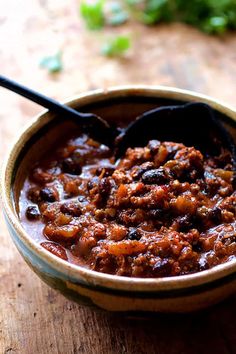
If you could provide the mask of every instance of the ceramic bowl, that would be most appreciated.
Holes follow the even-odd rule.
[[[19,136],[13,145],[3,165],[1,183],[3,207],[6,221],[11,236],[17,248],[27,263],[38,276],[50,286],[57,289],[66,296],[80,303],[89,305],[112,311],[148,311],[171,312],[187,312],[201,309],[216,303],[233,293],[236,288],[236,261],[232,261],[205,271],[189,275],[169,278],[151,279],[132,278],[109,275],[97,272],[78,266],[73,265],[53,255],[37,244],[23,228],[18,218],[18,202],[20,190],[27,171],[34,161],[47,151],[52,143],[56,141],[74,127],[74,123],[58,117],[51,113],[45,111],[32,120]],[[236,112],[231,108],[217,101],[205,96],[173,88],[160,87],[130,86],[90,92],[76,96],[65,102],[70,106],[83,111],[94,112],[111,122],[120,119],[125,125],[145,110],[168,104],[180,104],[184,102],[199,101],[207,103],[213,107],[226,126],[236,138]]]

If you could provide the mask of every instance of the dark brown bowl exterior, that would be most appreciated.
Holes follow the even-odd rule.
[[[3,166],[1,180],[2,199],[5,217],[10,234],[17,248],[28,264],[49,286],[57,289],[65,295],[80,303],[98,307],[112,311],[148,311],[171,312],[188,312],[204,308],[214,304],[225,298],[234,292],[236,288],[236,262],[232,261],[209,270],[191,275],[168,278],[154,279],[145,279],[121,277],[100,273],[81,267],[70,264],[48,252],[33,240],[25,231],[20,223],[18,216],[18,203],[19,193],[27,171],[32,162],[49,149],[52,144],[73,128],[73,123],[45,111],[34,118],[19,136],[11,149]],[[120,121],[125,125],[143,112],[158,106],[188,102],[199,101],[207,103],[212,106],[236,139],[236,113],[233,109],[205,96],[177,89],[162,87],[131,86],[114,88],[107,90],[99,90],[83,94],[66,101],[71,107],[86,111],[91,111],[112,122]]]

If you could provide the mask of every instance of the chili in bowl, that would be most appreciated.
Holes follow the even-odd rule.
[[[148,140],[145,146],[129,147],[120,159],[115,158],[113,149],[96,140],[70,120],[46,112],[39,116],[24,130],[11,151],[3,168],[2,185],[4,209],[10,232],[20,252],[33,269],[50,285],[57,288],[66,295],[72,296],[76,301],[93,304],[105,309],[117,311],[163,311],[182,312],[194,310],[208,306],[231,294],[236,280],[236,241],[235,218],[236,205],[235,174],[231,152],[222,147],[213,155],[206,155],[193,146],[187,146],[178,141]],[[203,96],[175,89],[162,88],[130,87],[89,93],[67,102],[72,107],[98,114],[117,126],[120,131],[137,116],[153,107],[197,101],[209,104],[217,116],[235,138],[236,132],[234,111],[215,101]]]

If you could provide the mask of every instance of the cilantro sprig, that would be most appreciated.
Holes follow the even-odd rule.
[[[47,69],[50,74],[58,73],[58,72],[62,71],[63,67],[62,60],[62,52],[60,51],[53,55],[47,56],[46,56],[42,58],[39,64],[41,68]]]
[[[101,29],[104,25],[105,24],[104,7],[105,0],[82,0],[80,6],[80,11],[81,15],[85,22],[88,29],[93,30],[97,30]]]
[[[108,41],[104,43],[101,49],[102,54],[109,57],[118,56],[120,56],[124,54],[130,47],[131,46],[130,39],[128,36],[124,36],[120,35],[109,39]]]
[[[115,26],[120,25],[126,22],[129,18],[129,14],[127,10],[121,1],[111,1],[108,5],[106,20],[106,23],[109,25]]]
[[[112,25],[118,25],[124,23],[130,18],[137,18],[147,25],[153,25],[162,22],[183,22],[194,26],[208,33],[219,34],[223,33],[229,29],[236,29],[236,0],[193,0],[189,1],[183,0],[120,0],[112,1],[110,6],[110,1],[100,0],[82,0],[80,8],[81,14],[86,23],[87,27],[91,29],[99,29],[107,24]],[[111,13],[106,13],[106,6],[114,7]]]

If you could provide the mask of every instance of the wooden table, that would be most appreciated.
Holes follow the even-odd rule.
[[[78,4],[75,0],[70,2],[66,0],[0,0],[0,54],[1,72],[47,94],[60,99],[90,89],[130,83],[159,84],[191,89],[214,96],[230,104],[235,105],[236,87],[236,34],[232,33],[220,38],[208,37],[194,29],[178,24],[148,28],[135,24],[127,25],[119,29],[107,29],[105,33],[90,33],[86,32],[78,16]],[[236,352],[236,296],[217,306],[201,313],[186,315],[151,315],[145,319],[137,318],[125,318],[121,315],[97,312],[79,306],[67,300],[61,295],[41,282],[23,261],[13,245],[1,216],[0,270],[0,353],[16,354],[49,354],[96,353],[100,354],[121,353],[199,354],[203,353],[226,354]],[[28,122],[34,114],[42,110],[38,106],[1,89],[0,94],[0,135],[0,150],[2,158],[8,146],[24,123]],[[124,59],[106,59],[99,54],[101,44],[106,36],[117,33],[131,33],[133,48]],[[64,69],[59,75],[51,76],[37,65],[41,58],[62,49]]]

